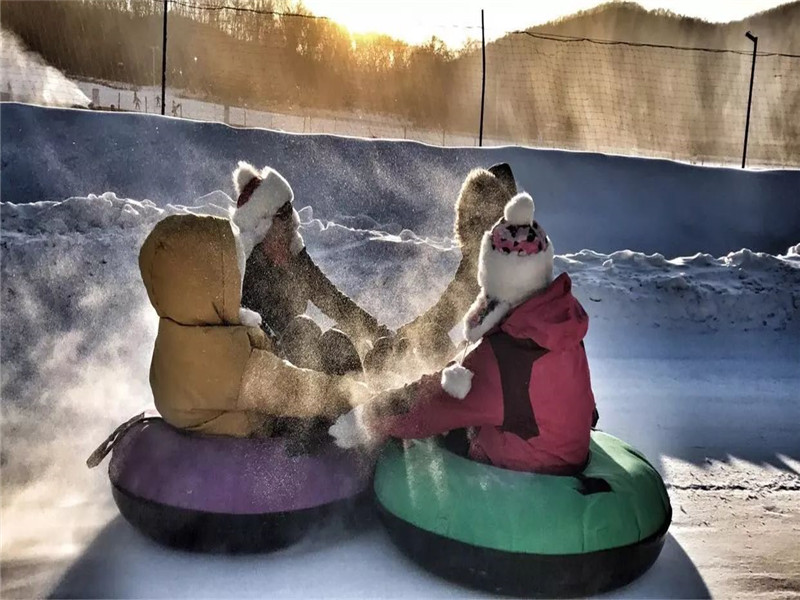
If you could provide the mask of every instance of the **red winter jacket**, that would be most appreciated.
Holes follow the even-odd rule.
[[[489,332],[465,359],[464,366],[474,373],[470,393],[462,400],[448,395],[441,387],[441,373],[424,377],[405,389],[412,394],[410,409],[404,414],[376,417],[371,426],[385,435],[401,438],[423,438],[460,428],[475,428],[470,445],[470,458],[510,469],[558,474],[570,473],[581,467],[587,459],[595,402],[591,388],[589,368],[582,340],[588,330],[588,315],[571,292],[571,279],[563,273],[541,294],[512,309],[501,324]]]

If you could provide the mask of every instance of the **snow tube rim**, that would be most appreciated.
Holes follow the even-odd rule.
[[[582,490],[583,481],[580,476],[549,475],[517,471],[477,462],[453,452],[443,444],[442,438],[409,442],[405,449],[398,445],[386,450],[377,463],[374,488],[377,504],[396,517],[422,530],[475,547],[481,547],[499,551],[549,555],[577,555],[629,546],[669,528],[672,518],[671,504],[661,475],[641,453],[627,443],[607,433],[592,431],[592,453],[602,457],[591,472],[592,459],[584,472],[592,484],[598,481],[594,476],[608,477],[605,489]],[[560,535],[539,535],[543,523],[551,532],[559,531]],[[550,512],[548,502],[560,502],[558,511]],[[443,468],[428,468],[438,459],[442,460]],[[600,523],[596,528],[586,528],[586,522]],[[427,492],[428,487],[439,487],[438,492]],[[520,514],[517,507],[532,507]],[[522,520],[512,523],[508,514]],[[612,525],[610,537],[604,522]],[[608,490],[614,495],[594,494]],[[418,470],[419,463],[427,466]]]
[[[423,529],[395,515],[379,503],[378,514],[392,540],[405,556],[418,565],[451,582],[473,588],[514,597],[582,597],[617,589],[632,582],[652,567],[662,552],[672,516],[665,520],[660,530],[643,539],[628,545],[576,554],[542,554],[511,551],[473,545]],[[608,561],[619,564],[622,556],[627,558],[624,570],[604,570],[605,579],[590,576],[599,571],[592,563]],[[561,579],[552,578],[552,574],[560,568],[564,573]],[[445,561],[440,560],[441,555],[452,557]],[[541,577],[541,571],[546,571],[549,577]],[[441,552],[441,545],[447,546],[448,550]],[[583,563],[576,569],[575,561]],[[632,558],[639,559],[634,564]],[[516,577],[509,575],[511,570]]]
[[[108,476],[111,483],[136,496],[176,508],[207,513],[238,514],[260,514],[308,509],[356,496],[370,487],[373,460],[365,455],[342,451],[332,446],[316,454],[289,456],[285,450],[286,441],[281,438],[241,438],[182,431],[161,420],[151,423],[135,424],[122,435],[113,448],[108,467]]]
[[[346,522],[356,523],[356,515],[364,510],[363,506],[370,506],[368,489],[354,496],[335,500],[317,506],[290,511],[255,513],[225,513],[201,511],[174,506],[138,496],[112,483],[112,495],[121,515],[138,532],[161,545],[192,552],[219,554],[250,554],[278,550],[289,546],[300,540],[314,528],[338,515]]]

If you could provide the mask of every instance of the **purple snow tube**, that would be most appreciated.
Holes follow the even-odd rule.
[[[113,494],[122,515],[135,527],[160,543],[173,547],[206,552],[255,552],[276,549],[293,543],[312,527],[333,515],[353,517],[366,499],[374,464],[373,458],[351,451],[344,451],[331,444],[315,455],[289,456],[281,438],[240,438],[201,435],[182,432],[157,419],[134,424],[115,442],[109,468]]]

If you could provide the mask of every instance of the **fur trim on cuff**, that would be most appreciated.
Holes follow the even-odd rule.
[[[239,308],[239,315],[241,324],[248,327],[260,327],[262,323],[262,318],[260,314],[244,307]]]
[[[485,293],[481,292],[464,317],[463,326],[463,333],[465,338],[469,343],[473,343],[479,340],[489,331],[499,324],[507,314],[511,308],[511,304],[507,302],[494,299],[487,297]]]
[[[471,389],[471,384],[474,373],[468,369],[459,364],[453,364],[443,370],[441,380],[442,388],[452,397],[463,400],[467,396]]]
[[[348,449],[368,445],[373,438],[366,421],[365,413],[366,409],[366,404],[361,404],[349,412],[338,417],[328,431],[337,446],[341,448]]]

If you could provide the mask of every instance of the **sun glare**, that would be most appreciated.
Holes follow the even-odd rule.
[[[485,33],[488,42],[510,31],[538,25],[602,4],[604,0],[562,0],[558,2],[499,0],[488,2],[484,0],[437,1],[407,0],[401,2],[383,0],[379,2],[362,0],[304,0],[304,5],[314,14],[331,18],[356,34],[385,34],[412,44],[424,43],[434,35],[453,48],[460,47],[470,39],[481,40],[481,8],[485,13]],[[716,22],[736,20],[781,4],[787,0],[711,0],[700,2],[693,0],[636,0],[647,9],[663,8],[681,14]]]

